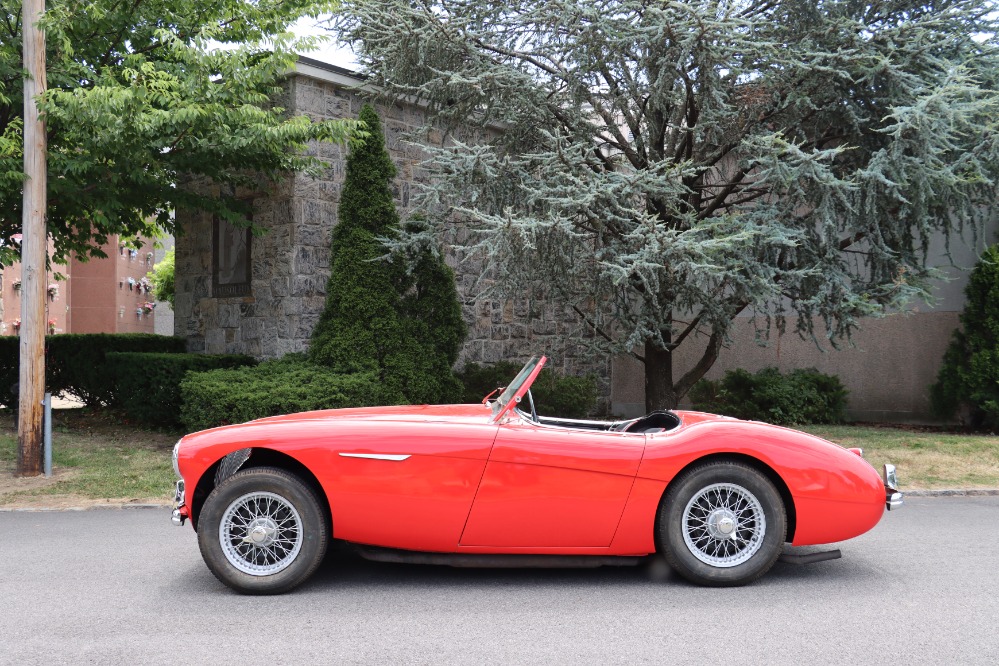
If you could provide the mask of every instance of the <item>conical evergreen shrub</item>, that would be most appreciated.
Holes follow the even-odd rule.
[[[399,390],[414,403],[454,402],[460,398],[462,386],[451,371],[466,332],[452,274],[435,248],[426,247],[407,256],[398,253],[389,256],[382,239],[398,238],[401,223],[394,205],[390,185],[397,171],[386,150],[384,135],[378,115],[370,105],[365,105],[359,114],[369,133],[363,144],[353,147],[348,157],[346,175],[339,206],[339,221],[332,234],[331,269],[324,310],[311,338],[309,360],[343,373],[375,370],[386,387]]]
[[[994,245],[985,252],[972,272],[965,291],[966,299],[965,311],[960,315],[961,327],[955,331],[936,382],[931,388],[932,407],[939,418],[950,419],[960,412],[960,417],[974,427],[999,428],[999,245]]]

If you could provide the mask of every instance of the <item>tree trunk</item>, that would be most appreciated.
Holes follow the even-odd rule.
[[[658,410],[671,410],[677,407],[681,398],[685,396],[695,383],[705,375],[717,359],[722,345],[722,335],[715,331],[710,337],[707,345],[699,361],[675,383],[673,377],[673,357],[671,352],[659,348],[647,340],[645,344],[645,370],[646,408],[647,412]]]
[[[657,347],[651,341],[646,341],[644,350],[645,368],[645,392],[646,412],[675,409],[678,405],[679,397],[673,387],[673,362],[672,353]]]

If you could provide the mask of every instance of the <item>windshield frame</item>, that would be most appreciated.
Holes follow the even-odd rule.
[[[545,364],[547,357],[543,355],[539,357],[533,357],[527,362],[494,402],[492,406],[493,417],[492,422],[497,422],[517,405],[529,389]]]

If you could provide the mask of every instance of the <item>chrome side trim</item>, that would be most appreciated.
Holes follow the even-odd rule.
[[[402,461],[411,457],[411,454],[385,454],[363,453],[350,453],[340,452],[339,455],[343,457],[371,459],[375,460],[398,461]]]

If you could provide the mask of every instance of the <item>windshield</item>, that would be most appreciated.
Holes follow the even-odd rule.
[[[494,419],[507,410],[507,406],[518,397],[527,391],[530,386],[525,386],[532,378],[535,374],[535,370],[544,365],[545,357],[534,357],[530,359],[492,405],[492,411]]]

